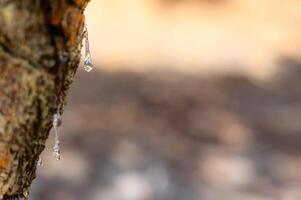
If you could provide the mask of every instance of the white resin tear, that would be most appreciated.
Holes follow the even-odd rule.
[[[84,69],[88,72],[92,71],[93,67],[93,65],[90,51],[89,44],[88,31],[86,25],[84,25],[84,31],[85,47],[85,53],[84,64],[83,62],[84,66]]]
[[[43,162],[41,158],[39,157],[37,164],[39,166],[43,166]]]
[[[61,157],[60,152],[60,146],[59,135],[58,128],[61,124],[62,122],[62,118],[60,114],[58,113],[56,113],[53,117],[53,121],[54,137],[54,141],[53,152],[53,156],[57,159],[55,160],[60,160]]]

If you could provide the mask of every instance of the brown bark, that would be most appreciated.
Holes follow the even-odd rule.
[[[66,94],[75,74],[80,58],[80,51],[84,19],[83,11],[89,0],[0,0],[0,123],[0,199],[27,199],[29,187],[34,178],[39,155],[42,151],[51,128],[52,116],[58,109],[62,112]]]

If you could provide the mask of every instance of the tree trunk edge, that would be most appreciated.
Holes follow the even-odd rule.
[[[38,158],[45,146],[52,124],[52,115],[58,111],[62,114],[68,90],[76,72],[80,60],[81,42],[83,38],[84,10],[90,0],[29,0],[25,1],[13,0],[0,0],[0,83],[0,199],[10,200],[15,199],[29,199],[29,188],[35,176]]]

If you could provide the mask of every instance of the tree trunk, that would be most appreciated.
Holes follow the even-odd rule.
[[[39,154],[43,151],[45,143],[52,125],[52,115],[58,111],[62,113],[66,94],[75,74],[80,58],[80,52],[84,20],[83,11],[89,0],[0,0],[0,124],[0,199],[27,199],[29,187],[34,178]]]

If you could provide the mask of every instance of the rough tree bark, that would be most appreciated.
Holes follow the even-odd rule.
[[[59,109],[62,113],[66,94],[75,74],[80,58],[80,51],[84,20],[83,12],[89,0],[0,0],[0,124],[0,199],[27,199],[30,185],[34,178],[39,155],[42,151],[51,128],[52,116]]]

